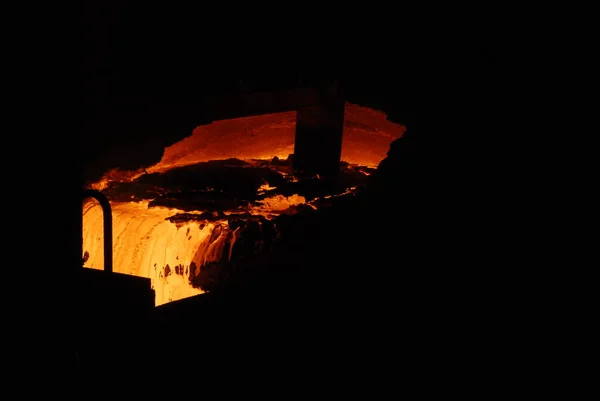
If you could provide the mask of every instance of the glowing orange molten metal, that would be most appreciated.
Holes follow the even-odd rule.
[[[164,156],[158,164],[147,169],[148,173],[164,171],[172,167],[185,165],[212,160],[233,158],[244,159],[271,159],[276,156],[283,159],[294,153],[296,115],[295,111],[218,121],[196,128],[191,136],[165,149]],[[385,113],[369,108],[347,103],[345,110],[345,117],[343,137],[342,160],[352,164],[374,167],[386,156],[390,143],[404,134],[405,128],[401,125],[388,121]]]
[[[201,289],[193,288],[189,282],[191,269],[200,269],[204,263],[220,259],[227,252],[232,253],[225,240],[225,235],[236,235],[227,225],[227,220],[204,223],[192,221],[177,225],[166,219],[182,210],[159,207],[148,208],[148,202],[111,202],[113,213],[113,234],[114,272],[151,278],[156,294],[156,305],[202,293]],[[164,172],[172,168],[213,160],[234,158],[243,159],[271,159],[276,156],[285,160],[294,150],[296,112],[287,112],[219,121],[195,129],[191,136],[165,149],[162,161],[146,169],[147,173]],[[374,167],[387,155],[390,143],[404,134],[405,127],[389,121],[383,112],[352,104],[346,104],[342,153],[342,160],[352,164]],[[87,202],[83,213],[85,267],[103,269],[102,234],[102,210],[95,202]],[[307,203],[303,197],[296,194],[287,198],[280,195],[265,199],[260,207],[250,207],[246,210],[253,214],[271,215],[279,213],[292,205]],[[111,181],[132,181],[143,172],[113,171],[91,187],[101,190]],[[268,183],[259,190],[264,191],[269,189]],[[218,227],[218,236],[211,235]]]

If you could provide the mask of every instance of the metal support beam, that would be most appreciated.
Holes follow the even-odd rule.
[[[298,107],[297,112],[294,158],[294,168],[308,174],[318,174],[324,176],[333,176],[338,175],[342,149],[342,140],[344,120],[345,102],[335,83],[321,92],[319,102],[314,105]]]

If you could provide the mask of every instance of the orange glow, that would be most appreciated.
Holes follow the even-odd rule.
[[[111,202],[113,214],[113,266],[114,272],[150,278],[156,297],[156,305],[202,293],[202,290],[192,288],[184,275],[170,274],[165,278],[164,267],[168,265],[174,270],[177,265],[189,266],[197,250],[209,236],[215,225],[207,224],[202,230],[197,222],[192,222],[180,228],[166,219],[175,214],[177,210],[162,208],[148,208],[148,202],[132,203],[121,203]],[[83,249],[90,255],[84,266],[103,270],[104,262],[102,235],[102,211],[99,205],[94,201],[85,204],[83,216],[84,238]]]
[[[113,268],[115,272],[150,278],[156,294],[156,306],[204,292],[190,284],[190,276],[207,263],[217,261],[228,252],[231,258],[232,242],[227,243],[226,238],[238,238],[238,228],[231,230],[226,220],[178,223],[171,222],[168,218],[184,211],[162,207],[148,207],[149,201],[137,202],[111,202],[113,217]],[[276,156],[285,160],[294,150],[296,112],[287,112],[219,121],[196,128],[191,136],[167,148],[161,162],[144,170],[148,173],[164,172],[172,168],[211,160],[235,158],[242,159],[271,159]],[[342,160],[352,164],[374,167],[387,155],[390,143],[404,134],[405,127],[389,121],[383,112],[347,103],[345,113]],[[103,269],[102,232],[102,210],[95,201],[91,200],[84,205],[83,215],[85,267]],[[246,208],[245,212],[268,217],[290,212],[297,205],[306,204],[315,209],[315,202],[307,202],[303,196],[296,194],[290,196],[274,195]],[[131,181],[145,172],[112,170],[91,187],[102,191],[112,181],[120,182]],[[258,189],[260,194],[267,194],[277,188],[266,183]],[[351,193],[355,188],[348,188],[345,193]],[[290,176],[289,181],[297,181],[296,177]],[[202,214],[202,210],[190,213]]]
[[[157,306],[172,301],[204,293],[200,289],[192,287],[189,281],[193,261],[198,268],[209,262],[218,261],[225,251],[231,253],[231,249],[225,241],[226,236],[231,232],[226,219],[213,222],[193,221],[181,224],[176,224],[166,219],[178,213],[185,213],[181,210],[159,207],[148,208],[148,201],[141,202],[111,202],[113,218],[113,271],[120,273],[150,278],[155,292],[155,302]],[[102,229],[103,221],[102,209],[94,199],[84,204],[83,218],[84,256],[87,252],[85,267],[103,270],[104,264]],[[250,208],[251,213],[268,216],[278,214],[295,205],[305,203],[305,199],[297,195],[287,197],[279,196],[264,199],[261,206]],[[221,235],[211,240],[211,235],[216,227],[221,228]]]
[[[294,152],[296,112],[286,112],[218,121],[196,128],[191,136],[167,148],[161,161],[157,164],[147,169],[148,173],[165,171],[169,168],[213,160],[234,158],[243,159],[271,159],[276,156],[281,159],[285,159]],[[401,136],[405,130],[404,126],[388,121],[385,113],[367,107],[346,103],[343,139],[342,160],[354,164],[375,167],[386,156],[390,143]]]

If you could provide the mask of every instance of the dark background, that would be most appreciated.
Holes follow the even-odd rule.
[[[139,5],[131,2],[88,3],[83,16],[81,56],[83,69],[79,157],[69,160],[62,193],[79,193],[87,160],[101,160],[107,149],[126,149],[121,156],[103,164],[133,168],[158,162],[164,148],[190,134],[192,128],[211,117],[199,115],[194,107],[199,97],[315,85],[337,78],[348,101],[381,109],[393,120],[408,126],[406,146],[400,146],[377,183],[375,194],[364,204],[307,227],[322,234],[307,246],[305,257],[311,271],[331,264],[339,254],[347,283],[357,289],[349,293],[335,286],[339,271],[318,271],[301,282],[315,287],[307,306],[290,294],[309,293],[299,284],[270,293],[266,284],[259,304],[273,306],[260,317],[261,326],[251,334],[252,344],[240,337],[206,337],[217,342],[189,345],[189,354],[165,357],[165,363],[185,362],[187,355],[200,355],[220,369],[243,366],[244,372],[253,370],[249,359],[266,361],[290,369],[327,374],[339,370],[356,379],[362,377],[364,366],[375,366],[378,378],[401,374],[385,367],[408,360],[403,369],[424,370],[431,359],[450,376],[453,363],[462,364],[468,358],[471,368],[507,349],[507,344],[491,349],[485,345],[496,340],[498,322],[505,318],[498,307],[513,302],[498,291],[507,278],[501,248],[494,228],[504,211],[488,205],[502,197],[489,159],[497,157],[491,138],[501,138],[506,106],[502,97],[509,79],[494,32],[470,26],[462,36],[451,22],[432,32],[426,25],[407,28],[409,17],[400,10],[364,8],[355,14],[337,8],[331,16],[314,10],[291,11],[283,17],[262,13],[264,21],[235,11],[235,16],[188,7]],[[81,215],[81,201],[76,195],[59,220],[66,224],[68,238],[74,238]],[[80,245],[72,240],[60,263],[80,267]],[[173,328],[161,327],[161,334],[188,337],[195,323],[178,321]],[[384,218],[372,219],[373,213],[389,210]],[[246,323],[243,308],[236,316]],[[241,323],[227,329],[245,330]],[[289,315],[282,321],[273,318]]]

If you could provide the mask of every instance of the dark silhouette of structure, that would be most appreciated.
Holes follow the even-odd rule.
[[[76,292],[77,306],[75,310],[75,320],[78,334],[75,346],[80,370],[98,364],[111,363],[106,358],[119,358],[118,354],[106,350],[119,342],[120,333],[143,334],[141,330],[148,327],[154,307],[155,301],[150,279],[122,274],[113,272],[113,250],[112,217],[111,207],[107,198],[96,190],[86,189],[83,193],[83,200],[90,198],[96,199],[102,207],[103,214],[104,270],[98,270],[80,267],[76,272]]]

